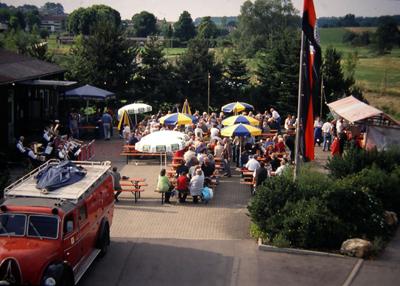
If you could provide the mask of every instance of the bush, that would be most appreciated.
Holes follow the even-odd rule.
[[[386,181],[373,181],[373,174],[380,175],[379,170],[372,169],[367,171],[340,179],[333,180],[325,175],[304,169],[295,183],[290,174],[269,179],[258,190],[248,207],[253,222],[257,227],[257,232],[251,232],[255,235],[266,238],[269,243],[278,246],[320,249],[338,249],[344,240],[353,237],[367,238],[372,240],[376,237],[384,237],[388,234],[383,215],[384,210],[381,198],[392,199],[395,204],[396,200],[383,191],[397,182],[399,172],[399,167],[382,179]]]
[[[323,201],[317,198],[313,198],[310,200],[300,200],[294,203],[288,203],[285,207],[284,211],[286,214],[282,224],[282,229],[280,234],[288,240],[292,246],[304,248],[338,248],[341,244],[345,237],[345,233],[342,222],[328,210]]]
[[[367,168],[352,177],[353,182],[357,186],[362,186],[364,190],[375,197],[381,201],[383,206],[384,210],[393,211],[400,215],[400,165],[391,172],[387,172],[378,168],[375,164],[371,168]]]
[[[342,178],[359,172],[365,168],[371,167],[374,164],[381,169],[385,171],[390,172],[397,166],[400,161],[400,149],[397,147],[393,147],[385,151],[379,152],[375,149],[367,151],[367,150],[352,148],[348,149],[343,155],[342,157],[336,156],[333,157],[328,160],[327,167],[330,171],[330,175],[335,178]]]
[[[357,185],[357,181],[356,177],[350,177],[340,180],[333,181],[331,188],[325,193],[324,198],[328,209],[343,222],[343,226],[346,231],[348,237],[366,237],[372,240],[375,236],[385,234],[387,230],[385,226],[385,223],[383,215],[384,211],[381,201],[371,194],[367,192],[363,186]]]
[[[259,187],[255,196],[249,205],[248,208],[253,222],[259,226],[260,230],[266,233],[270,233],[274,237],[275,232],[279,232],[279,229],[275,230],[271,229],[267,232],[267,225],[272,217],[278,218],[277,216],[284,207],[287,201],[293,199],[297,190],[291,176],[287,175],[283,175],[269,179],[263,185]]]

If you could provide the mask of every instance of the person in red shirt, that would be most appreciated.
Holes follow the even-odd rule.
[[[284,141],[282,137],[279,137],[277,142],[275,144],[274,152],[280,153],[284,153],[285,151],[285,146]]]
[[[184,203],[186,200],[187,195],[189,192],[189,182],[186,171],[182,171],[179,176],[177,180],[177,185],[176,189],[177,189],[179,194],[178,195],[179,201],[180,203]]]

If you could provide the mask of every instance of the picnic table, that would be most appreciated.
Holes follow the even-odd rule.
[[[131,192],[134,196],[134,200],[136,204],[139,197],[140,199],[140,194],[146,190],[141,187],[149,186],[145,182],[146,179],[142,178],[129,178],[127,179],[119,181],[122,188],[121,192]]]
[[[127,165],[129,162],[129,158],[132,157],[151,157],[160,156],[160,153],[148,153],[140,152],[135,149],[135,145],[123,145],[122,152],[119,154],[122,156],[126,156],[126,161]]]

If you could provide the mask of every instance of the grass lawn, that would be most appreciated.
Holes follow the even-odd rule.
[[[342,53],[342,58],[345,58],[347,54],[356,51],[358,52],[359,59],[355,75],[357,83],[363,90],[367,99],[371,104],[400,119],[400,48],[395,49],[389,54],[382,56],[378,55],[369,47],[354,47],[348,44],[342,42],[343,36],[347,30],[358,33],[366,31],[374,32],[376,28],[368,28],[359,27],[355,28],[323,28],[320,30],[321,44],[323,50],[330,46],[335,48]]]
[[[54,53],[56,55],[67,55],[69,52],[72,45],[68,44],[57,45],[56,36],[57,35],[51,34],[49,38],[47,39],[48,45],[48,49],[50,53]]]
[[[178,56],[182,54],[186,51],[186,48],[166,48],[165,47],[164,52],[167,58],[173,58]]]

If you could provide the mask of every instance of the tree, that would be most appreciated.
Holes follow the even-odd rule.
[[[47,2],[40,8],[40,9],[43,14],[50,15],[63,15],[64,13],[64,9],[63,5],[59,3]]]
[[[354,14],[346,14],[339,22],[339,26],[348,27],[358,27],[359,25],[360,24],[356,21],[355,16]]]
[[[79,8],[73,11],[68,17],[67,23],[68,31],[76,35],[79,34],[87,35],[91,35],[94,27],[100,24],[105,24],[106,22],[119,28],[121,24],[121,18],[119,12],[106,5],[94,5],[87,8]]]
[[[156,24],[157,20],[155,16],[147,11],[143,11],[139,13],[134,15],[133,14],[132,20],[134,33],[136,37],[146,37],[151,35],[155,35],[157,33],[157,29]]]
[[[89,37],[78,37],[75,45],[71,50],[71,56],[67,64],[67,68],[69,71],[68,78],[77,80],[115,91],[119,91],[126,90],[131,82],[131,78],[134,67],[134,61],[136,57],[136,51],[130,47],[128,41],[124,38],[122,29],[107,21],[103,23],[99,23],[93,27],[93,34]]]
[[[230,101],[239,101],[241,97],[240,96],[249,83],[249,79],[248,72],[246,65],[241,58],[238,52],[234,51],[229,57],[225,70],[224,74],[223,79],[224,84],[230,96],[229,97]]]
[[[30,31],[32,31],[32,30],[35,25],[40,26],[41,22],[41,21],[38,10],[32,10],[34,11],[30,11],[26,12],[25,16],[25,20],[26,24],[29,28]]]
[[[164,18],[161,24],[160,33],[161,31],[161,36],[165,37],[165,38],[169,39],[173,37],[173,29],[171,24],[167,22],[165,18]]]
[[[178,22],[177,20],[174,25],[174,37],[178,38],[180,41],[185,42],[195,37],[196,33],[195,27],[193,21],[189,12],[185,11],[180,15]]]
[[[297,16],[295,16],[295,10],[290,0],[255,0],[254,3],[250,1],[245,1],[241,7],[241,12],[238,18],[238,27],[233,34],[238,46],[238,50],[243,51],[245,55],[251,57],[255,55],[257,51],[264,49],[268,49],[274,46],[274,40],[279,39],[281,34],[286,28],[298,26],[299,20]]]
[[[208,16],[202,18],[200,23],[198,27],[198,34],[197,36],[203,39],[213,39],[217,37],[218,35],[218,29],[214,22],[210,19],[212,18]]]
[[[273,106],[277,108],[282,114],[289,113],[293,114],[297,108],[298,79],[299,65],[299,46],[300,48],[299,34],[294,30],[287,30],[281,35],[281,39],[276,41],[274,47],[267,51],[258,55],[257,59],[258,63],[256,73],[257,79],[260,85],[261,94],[257,101],[258,102],[266,107]]]
[[[392,50],[393,46],[400,43],[400,32],[397,26],[397,24],[393,17],[388,16],[384,16],[379,19],[379,25],[375,34],[376,36],[377,47],[378,53],[383,54]]]
[[[342,57],[340,53],[334,48],[328,47],[325,52],[324,57],[324,61],[322,66],[323,82],[324,87],[325,101],[329,103],[335,101],[340,98],[344,97],[345,95],[349,94],[349,89],[352,84],[354,84],[354,81],[348,80],[345,79],[341,64]],[[324,115],[328,112],[327,108],[325,106]],[[349,71],[351,73],[351,66]]]
[[[179,96],[178,101],[182,101],[186,98],[190,98],[190,102],[194,107],[206,110],[207,106],[208,73],[210,73],[211,93],[211,105],[213,106],[220,105],[223,100],[221,100],[220,83],[222,75],[221,69],[222,71],[221,65],[215,62],[213,53],[209,52],[208,43],[202,39],[196,38],[188,42],[188,48],[185,53],[180,56],[177,60],[177,71],[176,69],[179,92]]]
[[[153,38],[145,44],[143,48],[139,51],[138,56],[140,59],[140,63],[134,78],[134,90],[136,98],[144,99],[146,102],[150,102],[155,106],[159,106],[164,102],[170,102],[175,100],[175,94],[171,68],[168,64],[163,52],[164,47]]]

